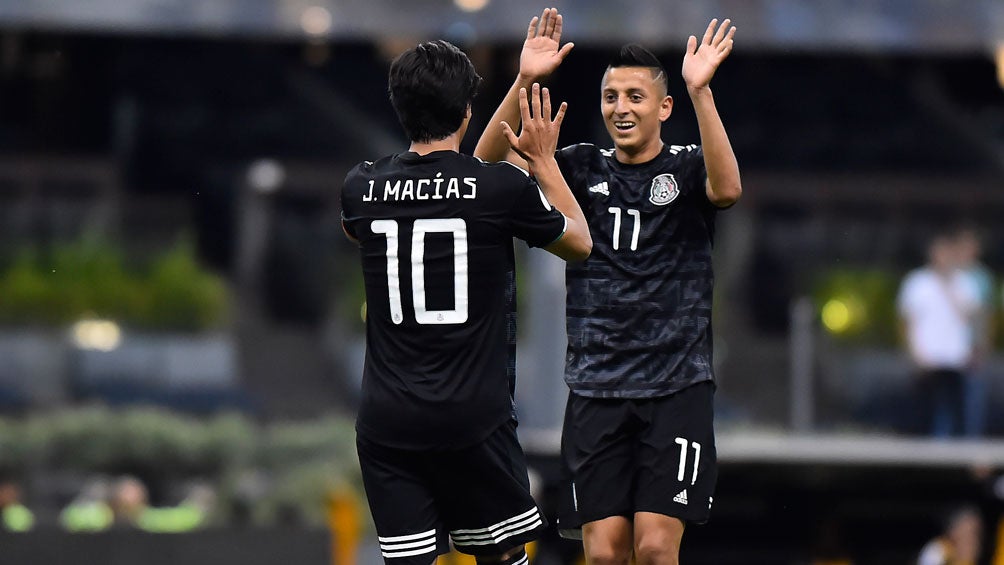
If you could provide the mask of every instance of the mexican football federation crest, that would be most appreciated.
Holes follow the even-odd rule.
[[[654,204],[660,206],[664,206],[675,200],[680,193],[678,185],[673,175],[668,173],[656,176],[653,180],[651,186],[649,200]]]

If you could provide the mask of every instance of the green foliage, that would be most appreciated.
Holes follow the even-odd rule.
[[[255,522],[268,523],[277,519],[286,509],[294,509],[311,523],[323,523],[327,501],[334,490],[348,488],[362,499],[362,484],[355,452],[354,427],[352,419],[331,417],[309,422],[281,423],[263,426],[238,413],[221,414],[208,419],[195,418],[155,408],[110,409],[101,405],[31,415],[23,419],[0,419],[0,469],[24,472],[43,467],[88,473],[117,474],[125,471],[184,477],[196,475],[209,479],[226,490],[226,484],[247,471],[263,472],[270,477],[271,487],[255,509]]]
[[[165,330],[197,331],[219,326],[225,319],[228,292],[222,280],[198,267],[192,244],[184,239],[144,268],[129,268],[120,249],[97,238],[85,238],[74,243],[57,245],[44,252],[34,248],[21,252],[0,275],[0,324],[55,326],[68,324],[85,317],[108,318],[137,328]]]
[[[827,304],[837,304],[846,309],[847,318],[845,326],[836,331],[831,328],[831,333],[835,339],[846,342],[878,344],[890,346],[896,344],[898,337],[898,319],[895,305],[901,274],[886,270],[841,268],[826,271],[819,274],[813,287],[813,298],[818,312],[823,316],[824,328],[827,327],[826,312]]]
[[[87,407],[34,416],[19,422],[0,422],[0,445],[3,445],[4,429],[21,436],[23,445],[15,451],[0,451],[0,466],[17,466],[26,464],[28,459],[62,468],[70,468],[85,471],[106,471],[121,468],[168,469],[179,473],[212,472],[252,459],[255,431],[246,419],[237,414],[223,414],[208,420],[200,420],[155,408],[137,408],[115,411],[102,407]]]

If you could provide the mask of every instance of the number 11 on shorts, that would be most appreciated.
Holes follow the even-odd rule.
[[[701,445],[697,442],[690,442],[686,439],[678,436],[675,441],[680,447],[680,456],[678,472],[678,481],[682,482],[685,480],[685,476],[688,448],[688,444],[693,447],[694,452],[693,467],[691,481],[692,486],[696,483],[701,451]]]

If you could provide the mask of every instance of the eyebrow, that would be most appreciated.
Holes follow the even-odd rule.
[[[636,94],[634,93],[642,94],[646,94],[645,90],[640,88],[633,87],[625,90],[625,92],[629,94]],[[603,94],[615,93],[619,92],[618,90],[611,88],[607,87],[602,90]]]

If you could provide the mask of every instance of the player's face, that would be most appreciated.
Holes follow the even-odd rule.
[[[629,154],[637,154],[652,146],[660,145],[661,125],[670,115],[672,108],[672,98],[666,95],[660,83],[656,81],[651,69],[643,67],[616,67],[608,69],[603,78],[601,89],[601,110],[607,130],[617,148]]]

